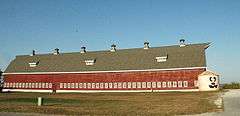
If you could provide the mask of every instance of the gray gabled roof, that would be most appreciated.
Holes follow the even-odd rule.
[[[59,55],[47,54],[39,54],[32,56],[26,55],[18,56],[12,61],[4,72],[5,73],[9,73],[32,72],[61,72],[94,71],[105,71],[128,70],[133,70],[156,69],[180,68],[193,67],[206,67],[205,50],[209,45],[209,43],[201,43],[199,44],[189,44],[184,47],[179,47],[179,45],[168,46],[158,47],[153,47],[146,50],[142,48],[126,49],[120,49],[115,52],[105,51],[94,51],[88,52],[81,54],[80,52],[66,53],[60,53]],[[156,62],[156,57],[168,55],[167,62]],[[85,60],[90,60],[92,59],[96,60],[95,64],[91,66],[88,66],[85,64]],[[28,64],[32,62],[38,62],[38,65],[35,67],[30,67]]]

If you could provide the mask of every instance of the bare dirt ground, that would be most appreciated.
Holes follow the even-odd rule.
[[[224,93],[222,97],[223,97],[223,107],[224,107],[222,112],[221,112],[205,113],[197,115],[194,116],[240,116],[240,89],[236,89],[234,90],[228,90],[228,92]]]

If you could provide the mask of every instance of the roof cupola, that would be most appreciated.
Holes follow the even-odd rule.
[[[147,42],[144,42],[144,49],[149,49],[149,42],[145,41]]]
[[[57,48],[55,48],[53,53],[54,55],[58,55],[59,53],[59,49]]]
[[[116,50],[116,46],[117,45],[113,44],[112,43],[110,51],[113,52],[117,51]]]
[[[80,53],[86,53],[86,47],[82,46],[81,49]]]
[[[180,47],[182,47],[186,46],[185,41],[185,39],[180,39]]]

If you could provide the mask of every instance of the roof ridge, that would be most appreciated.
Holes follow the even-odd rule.
[[[171,47],[175,47],[180,45],[178,44],[174,44],[176,45],[168,45],[153,47],[148,48],[150,49],[162,48]],[[192,45],[190,46],[195,45],[204,45],[205,43],[206,46],[210,46],[211,42],[207,42],[203,43],[200,43],[186,44],[187,46]],[[144,49],[142,48],[144,47],[140,47],[136,48],[129,48],[117,49],[117,51],[128,50],[129,50]],[[98,50],[94,51],[87,51],[86,53],[102,52],[107,52],[110,50]],[[80,51],[78,52],[64,52],[60,53],[60,55],[63,54],[67,54],[80,53]],[[35,54],[35,56],[52,55],[51,54],[53,53],[45,53],[41,54]],[[18,55],[15,57],[25,57],[30,55]]]

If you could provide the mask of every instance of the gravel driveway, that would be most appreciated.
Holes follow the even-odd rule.
[[[196,116],[240,116],[240,89],[236,89],[234,90],[230,90],[223,95],[224,111],[222,112],[209,113],[205,113],[197,115],[193,115]]]

